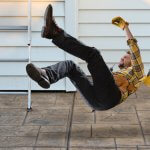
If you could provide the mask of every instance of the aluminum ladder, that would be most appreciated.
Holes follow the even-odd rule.
[[[31,44],[32,40],[31,33],[32,35],[31,24],[32,20],[31,11],[32,0],[28,0],[28,25],[26,26],[0,26],[0,31],[27,31],[28,33],[28,58],[26,59],[0,59],[0,62],[25,62],[30,63],[31,61]],[[27,110],[28,112],[32,110],[31,103],[31,81],[29,77],[28,78],[28,88],[27,92],[0,92],[0,95],[8,94],[9,96],[9,94],[24,95],[28,95],[28,99]]]

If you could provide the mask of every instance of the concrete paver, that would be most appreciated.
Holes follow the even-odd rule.
[[[67,130],[67,126],[41,126],[40,131],[40,132],[45,133],[51,132],[58,133],[65,133]]]
[[[0,140],[0,147],[11,147],[9,148],[13,147],[17,147],[18,145],[18,147],[23,146],[21,147],[29,146],[30,146],[30,147],[35,145],[36,137],[29,137],[31,136],[25,137],[16,136],[14,137],[1,137]]]
[[[38,115],[31,115],[27,116],[27,118],[25,122],[25,125],[44,125],[42,126],[47,125],[66,125],[68,121],[68,115],[66,114],[61,114],[57,115],[49,114],[50,115],[45,114],[41,115],[40,114]]]
[[[78,113],[74,113],[73,120],[73,124],[90,124],[94,123],[94,114],[92,113],[80,113],[76,112]]]
[[[126,125],[131,124],[129,125],[133,124],[131,125],[135,124],[138,124],[138,120],[136,114],[132,114],[118,113],[106,113],[108,112],[104,113],[96,112],[96,123],[112,124],[123,124],[121,125],[128,124]]]
[[[122,138],[129,138],[129,139],[131,138],[138,137],[142,138],[142,135],[141,130],[139,125],[126,125],[110,124],[93,124],[92,127],[92,137],[107,137]]]
[[[117,148],[117,150],[137,150],[137,148],[136,147],[132,148],[131,147],[128,147],[124,148]]]
[[[72,148],[69,150],[115,150],[115,148],[97,148],[99,149],[95,148]]]
[[[35,150],[63,150],[60,148],[35,148]]]
[[[92,109],[88,105],[83,98],[79,93],[51,92],[46,93],[42,92],[32,94],[32,103],[33,111],[26,113],[27,101],[27,96],[9,95],[0,95],[0,150],[150,150],[150,103],[150,88],[142,87],[137,93],[130,96],[127,101],[112,109],[105,111],[100,111],[92,112]]]
[[[19,126],[17,125],[22,125],[22,124],[24,120],[24,116],[14,116],[10,115],[12,116],[0,116],[0,125],[4,126],[5,125],[14,125]]]
[[[150,124],[150,114],[149,116],[150,111],[146,110],[147,111],[138,111],[138,115],[140,120],[140,122],[144,123],[142,122],[147,122],[148,123],[149,122]]]
[[[91,148],[102,147],[115,147],[115,143],[113,138],[89,138],[83,137],[85,138],[81,137],[71,137],[71,141],[70,143],[71,147],[81,147],[85,148],[87,147]]]
[[[116,138],[116,142],[117,146],[128,146],[133,145],[131,146],[138,145],[144,145],[144,140],[142,136],[141,137],[137,137],[127,138]]]
[[[150,148],[150,146],[140,146],[139,145],[138,150],[149,150]]]
[[[146,135],[144,136],[146,141],[146,145],[150,145],[150,135]]]
[[[37,146],[43,146],[58,147],[65,147],[65,143],[66,139],[65,140],[66,134],[67,133],[56,132],[58,133],[54,133],[50,132],[52,133],[48,132],[50,133],[39,133],[38,139],[36,145]]]
[[[33,150],[33,148],[27,147],[17,147],[13,148],[0,148],[0,150]]]
[[[86,137],[89,137],[90,139],[91,135],[91,125],[89,124],[85,125],[87,124],[74,124],[72,125],[72,129],[71,136],[74,137],[84,137],[82,138]]]
[[[39,127],[40,126],[0,126],[0,137],[9,137],[20,136],[29,137],[27,136],[32,137],[36,137],[38,135]]]

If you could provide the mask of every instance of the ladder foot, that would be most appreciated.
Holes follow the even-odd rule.
[[[34,109],[31,108],[27,108],[27,112],[30,112]]]

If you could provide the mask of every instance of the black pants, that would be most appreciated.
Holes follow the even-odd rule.
[[[90,82],[85,74],[73,61],[69,60],[60,62],[56,64],[45,68],[48,74],[51,83],[54,83],[61,79],[65,77],[68,77],[85,98],[85,99],[92,108],[96,110],[106,110],[111,108],[115,106],[119,103],[121,97],[121,93],[119,89],[116,85],[113,76],[104,61],[99,51],[96,49],[92,47],[87,46],[83,44],[73,37],[69,35],[63,31],[61,34],[53,39],[52,42],[60,48],[69,53],[86,61],[88,69],[91,74],[93,81],[93,83]]]

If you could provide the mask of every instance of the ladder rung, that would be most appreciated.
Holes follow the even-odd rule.
[[[6,75],[0,74],[0,77],[28,77],[28,75]]]
[[[0,59],[0,62],[29,62],[29,59]]]
[[[0,30],[28,30],[28,26],[0,26]]]
[[[27,92],[0,92],[0,95],[7,95],[5,94],[10,95],[27,95],[29,93]]]

